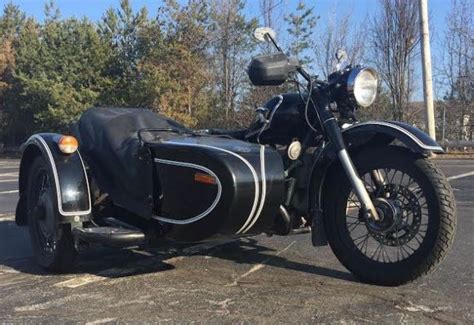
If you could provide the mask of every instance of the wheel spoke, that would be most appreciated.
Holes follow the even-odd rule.
[[[382,225],[385,229],[379,230],[375,233],[373,228],[360,218],[360,203],[352,192],[348,195],[346,209],[351,215],[346,215],[346,227],[354,245],[361,253],[373,260],[385,263],[392,263],[403,260],[409,257],[420,248],[427,233],[428,221],[428,202],[422,189],[417,180],[405,171],[392,168],[375,168],[361,176],[362,181],[375,200],[385,200],[383,204],[391,204],[394,212],[389,222],[395,223],[391,227],[390,224]],[[366,229],[366,233],[361,233],[361,229]],[[355,209],[359,210],[359,214],[354,213]]]

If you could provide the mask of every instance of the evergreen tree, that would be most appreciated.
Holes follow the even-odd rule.
[[[287,31],[291,39],[290,50],[290,54],[298,58],[301,62],[305,64],[311,61],[307,51],[314,47],[313,36],[316,23],[319,18],[315,16],[314,11],[313,13],[314,8],[308,8],[306,4],[300,1],[297,6],[295,13],[291,13],[284,18],[288,25]]]
[[[24,12],[22,12],[18,6],[12,3],[8,3],[3,9],[3,13],[0,20],[0,38],[3,39],[7,38],[11,40],[15,38],[19,33],[26,20]]]
[[[139,106],[143,104],[143,96],[138,86],[140,61],[145,57],[147,47],[146,43],[150,38],[142,38],[145,34],[150,35],[150,23],[146,9],[142,8],[138,13],[134,13],[129,0],[121,0],[119,9],[110,8],[103,17],[99,27],[101,37],[105,42],[108,59],[106,71],[107,79],[109,83],[107,88],[101,97],[101,103],[105,105],[134,106]],[[160,34],[154,36],[159,38]]]
[[[31,133],[41,130],[62,130],[70,123],[76,120],[83,111],[95,103],[102,90],[102,73],[105,62],[105,57],[102,43],[94,25],[86,19],[78,20],[74,18],[61,20],[59,12],[49,4],[46,8],[46,18],[43,26],[38,25],[33,19],[28,19],[17,37],[15,48],[15,67],[13,71],[14,84],[6,95],[6,103],[5,108],[9,121],[8,125],[10,134],[14,142],[22,141]]]

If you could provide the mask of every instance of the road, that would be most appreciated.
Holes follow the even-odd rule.
[[[451,179],[457,200],[458,214],[458,229],[453,249],[435,273],[410,284],[395,288],[381,287],[359,283],[350,273],[341,266],[328,247],[313,249],[308,235],[268,238],[264,236],[232,242],[145,251],[131,250],[116,250],[98,247],[82,253],[74,274],[61,275],[47,274],[34,264],[27,230],[14,225],[13,216],[17,198],[18,160],[0,160],[0,323],[20,322],[69,323],[76,322],[96,324],[123,322],[157,322],[168,323],[193,321],[211,323],[257,322],[268,323],[422,323],[474,323],[474,221],[474,160],[436,160],[438,164]]]

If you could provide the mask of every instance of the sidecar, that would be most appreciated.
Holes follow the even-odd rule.
[[[284,171],[281,155],[270,147],[241,141],[225,134],[211,135],[209,131],[198,134],[167,118],[145,109],[113,108],[94,108],[85,112],[71,131],[74,138],[51,133],[34,134],[24,145],[20,169],[19,187],[20,197],[16,212],[16,222],[20,225],[28,225],[37,245],[43,254],[65,241],[72,241],[75,246],[86,243],[99,243],[114,246],[142,245],[167,240],[190,242],[258,234],[272,227],[284,195]],[[78,148],[64,148],[64,142],[70,138],[78,140]]]

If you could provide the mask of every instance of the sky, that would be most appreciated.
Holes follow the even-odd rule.
[[[325,14],[329,13],[335,9],[342,10],[352,9],[353,13],[353,19],[356,21],[362,21],[377,7],[377,0],[303,0],[308,6],[314,6],[316,12],[323,19]],[[108,8],[118,6],[120,0],[55,0],[63,16],[68,17],[73,16],[80,17],[85,16],[93,20],[98,20]],[[431,23],[437,32],[443,30],[444,18],[450,7],[450,0],[429,0],[429,7],[432,15],[432,19]],[[41,21],[44,16],[44,0],[0,0],[1,7],[7,3],[12,2],[20,6],[22,10],[35,17]],[[161,0],[131,0],[132,6],[136,9],[146,6],[151,14],[155,13],[162,2]],[[276,4],[281,3],[278,8],[285,12],[294,9],[300,0],[275,0]],[[259,9],[258,0],[247,0],[246,13],[249,17],[255,17]],[[179,0],[179,2],[184,2],[184,0]],[[406,0],[409,1],[417,1],[415,0]]]
[[[315,13],[320,16],[318,23],[320,25],[325,23],[325,18],[335,11],[338,12],[344,12],[351,11],[352,15],[352,23],[363,22],[370,16],[377,7],[377,0],[302,0],[309,6],[314,7]],[[111,7],[117,7],[119,4],[119,0],[55,0],[56,3],[63,17],[81,17],[85,16],[94,21],[98,21],[106,10]],[[433,66],[437,63],[442,51],[441,44],[445,28],[445,19],[450,10],[451,0],[428,0],[428,4],[430,13],[430,29],[432,30],[431,41],[432,46]],[[34,16],[37,20],[42,21],[44,18],[44,10],[45,0],[0,0],[0,6],[2,9],[4,5],[11,2],[17,5],[30,16]],[[137,10],[144,6],[147,7],[151,17],[157,12],[157,8],[162,4],[163,0],[130,0],[133,8]],[[292,12],[295,8],[300,0],[274,0],[278,6],[275,9],[282,15]],[[259,17],[262,22],[259,12],[259,0],[246,0],[245,14],[250,18]],[[421,86],[419,86],[416,92],[414,100],[421,99]],[[177,0],[182,4],[186,0]],[[405,0],[408,1],[418,1],[416,0]]]

